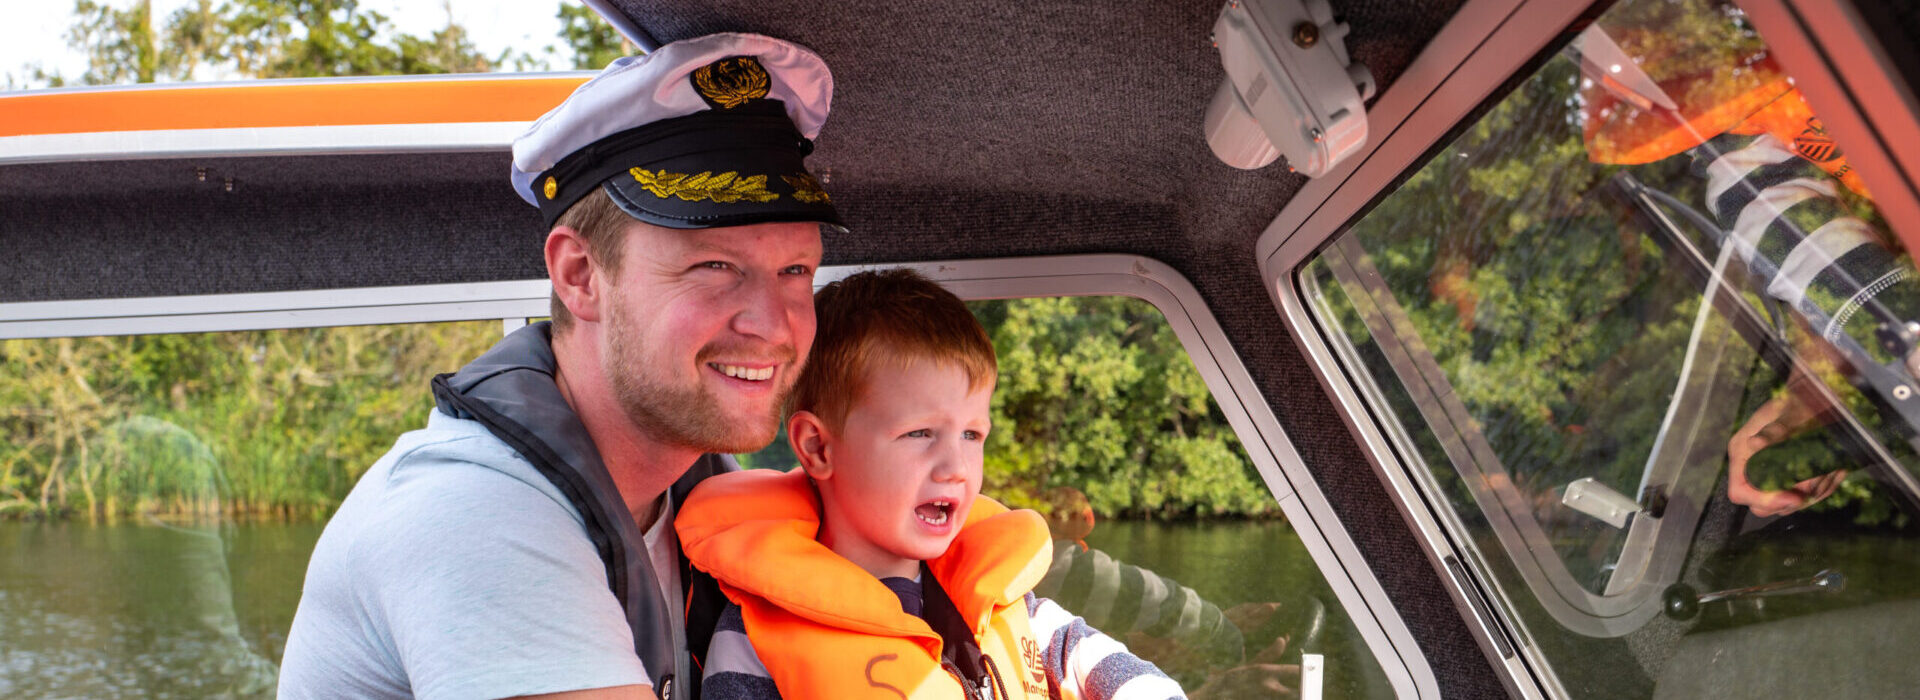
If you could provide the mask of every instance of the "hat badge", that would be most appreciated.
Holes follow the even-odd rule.
[[[543,186],[543,192],[548,200],[552,200],[557,196],[558,184],[556,178],[552,176],[548,176],[545,180]]]
[[[705,101],[717,108],[730,109],[754,100],[766,97],[769,93],[771,82],[770,76],[754,56],[737,56],[720,60],[697,69],[691,76],[692,84]]]

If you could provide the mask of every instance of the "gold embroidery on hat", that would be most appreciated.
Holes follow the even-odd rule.
[[[557,182],[554,177],[550,176],[545,179],[543,187],[543,192],[546,198],[550,200],[554,199],[557,194]]]
[[[756,58],[749,56],[739,56],[720,60],[700,68],[693,73],[692,81],[698,92],[711,103],[726,109],[731,109],[754,99],[763,98],[769,94],[771,81],[769,75]]]
[[[630,173],[642,187],[659,198],[677,198],[692,202],[710,200],[716,203],[732,203],[741,201],[768,202],[779,198],[779,194],[766,190],[766,175],[743,177],[732,171],[716,174],[709,171],[690,175],[663,171],[655,172],[640,168],[631,168]]]
[[[782,179],[794,188],[793,196],[797,200],[804,203],[813,204],[831,203],[830,197],[815,177],[809,174],[802,174],[791,176],[782,175]]]

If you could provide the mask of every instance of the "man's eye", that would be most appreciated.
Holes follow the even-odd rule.
[[[931,437],[932,434],[930,429],[919,429],[905,433],[904,437],[922,438]]]
[[[694,265],[699,269],[705,269],[725,271],[731,269],[732,266],[728,263],[723,261],[706,261]]]
[[[792,275],[811,276],[813,272],[812,268],[806,265],[796,264],[783,269],[782,274]]]

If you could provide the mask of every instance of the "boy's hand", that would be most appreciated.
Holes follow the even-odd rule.
[[[1727,498],[1737,505],[1747,506],[1756,516],[1767,517],[1794,512],[1832,495],[1849,473],[1845,470],[1839,470],[1799,482],[1789,489],[1774,491],[1757,489],[1747,478],[1746,469],[1751,458],[1760,451],[1785,440],[1818,417],[1819,411],[1810,408],[1792,391],[1764,403],[1734,435],[1728,442],[1729,469]]]

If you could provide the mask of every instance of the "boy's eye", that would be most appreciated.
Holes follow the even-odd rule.
[[[903,437],[923,438],[930,437],[932,434],[930,429],[919,429],[906,433]]]
[[[966,430],[963,434],[966,440],[981,440],[985,437],[982,432],[974,430]]]

